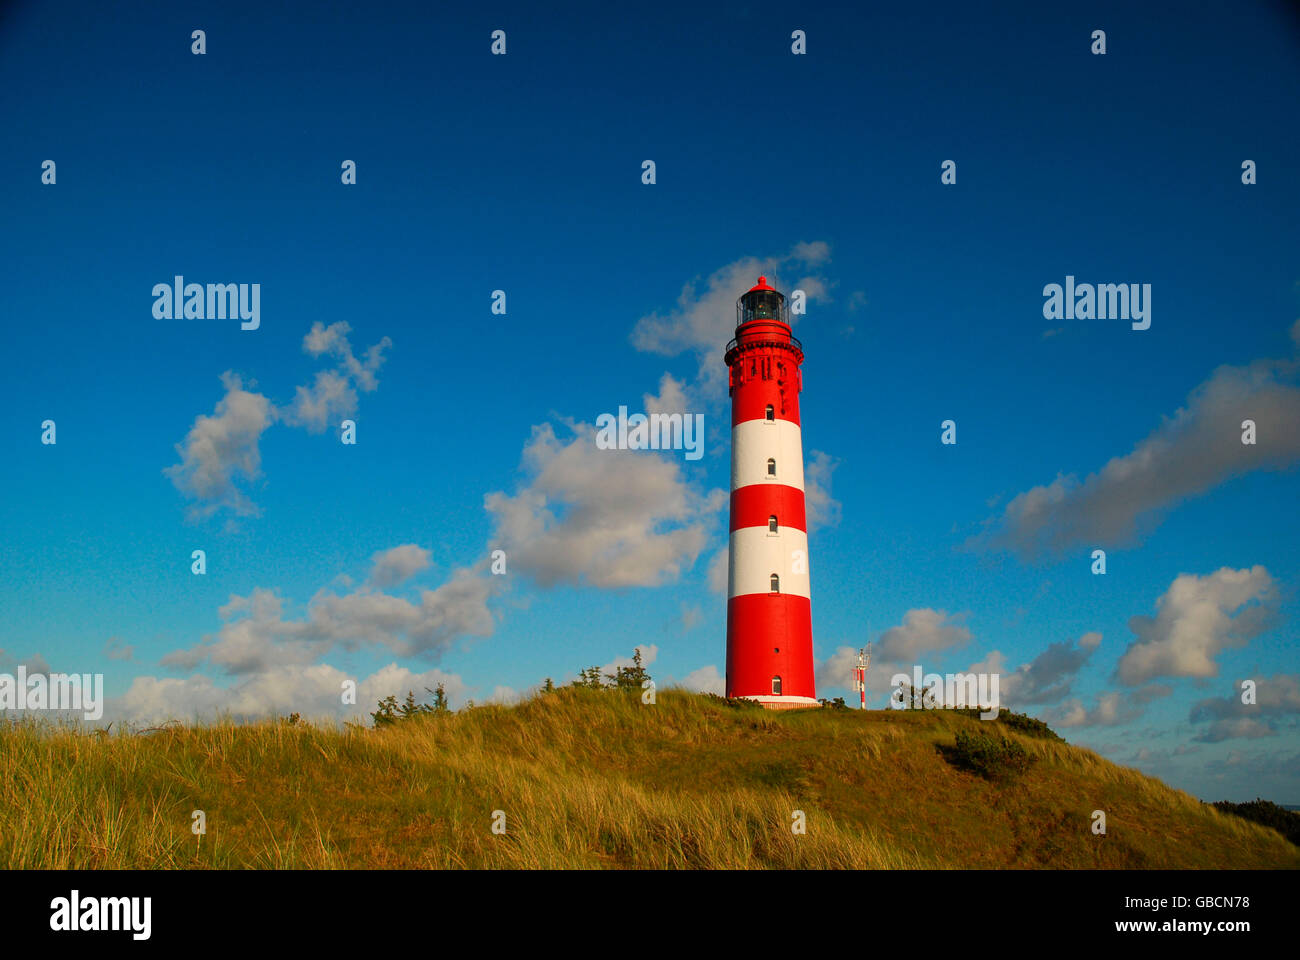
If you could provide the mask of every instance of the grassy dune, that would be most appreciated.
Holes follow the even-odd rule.
[[[761,711],[678,691],[661,691],[653,707],[621,692],[563,689],[513,707],[487,706],[418,718],[380,729],[338,729],[279,723],[176,727],[141,735],[104,735],[20,724],[0,728],[0,865],[9,868],[598,868],[602,867],[803,868],[1021,867],[1078,868],[1224,868],[1300,866],[1300,852],[1274,831],[1217,811],[1160,782],[1071,745],[1001,730],[1035,757],[1025,774],[994,782],[949,764],[942,754],[959,731],[1003,727],[948,712]],[[200,841],[191,831],[191,811],[206,811],[207,833]],[[1091,812],[1106,811],[1107,835],[1091,833]],[[795,809],[806,814],[806,834],[790,830]],[[491,832],[495,810],[505,812],[505,835]]]

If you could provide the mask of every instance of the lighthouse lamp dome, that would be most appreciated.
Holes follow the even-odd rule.
[[[737,302],[737,326],[755,320],[775,320],[788,325],[789,321],[786,299],[783,294],[767,284],[766,276],[760,276],[757,284],[739,298]]]

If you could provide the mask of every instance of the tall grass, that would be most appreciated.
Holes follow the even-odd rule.
[[[1036,761],[1012,781],[987,780],[944,761],[958,730],[979,730],[981,721],[946,712],[765,711],[732,708],[684,691],[661,691],[654,706],[621,692],[562,689],[512,707],[491,706],[415,718],[380,730],[278,722],[168,727],[145,734],[106,734],[22,722],[0,728],[0,865],[10,868],[595,868],[1300,867],[1300,854],[1276,832],[1219,812],[1151,778],[1061,742],[999,729]],[[1107,834],[1092,833],[1092,810],[1106,812]],[[207,815],[205,835],[190,832],[195,809]],[[791,829],[801,815],[806,833]]]

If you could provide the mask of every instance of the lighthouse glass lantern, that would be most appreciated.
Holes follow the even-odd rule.
[[[756,287],[737,300],[737,328],[752,320],[776,320],[788,325],[788,309],[784,295],[774,289],[762,289]]]

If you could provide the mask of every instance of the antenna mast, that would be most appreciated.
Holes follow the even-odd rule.
[[[855,686],[860,694],[860,709],[865,709],[866,673],[870,663],[870,650],[871,646],[869,642],[866,647],[859,650],[857,664],[854,668],[854,676]]]

